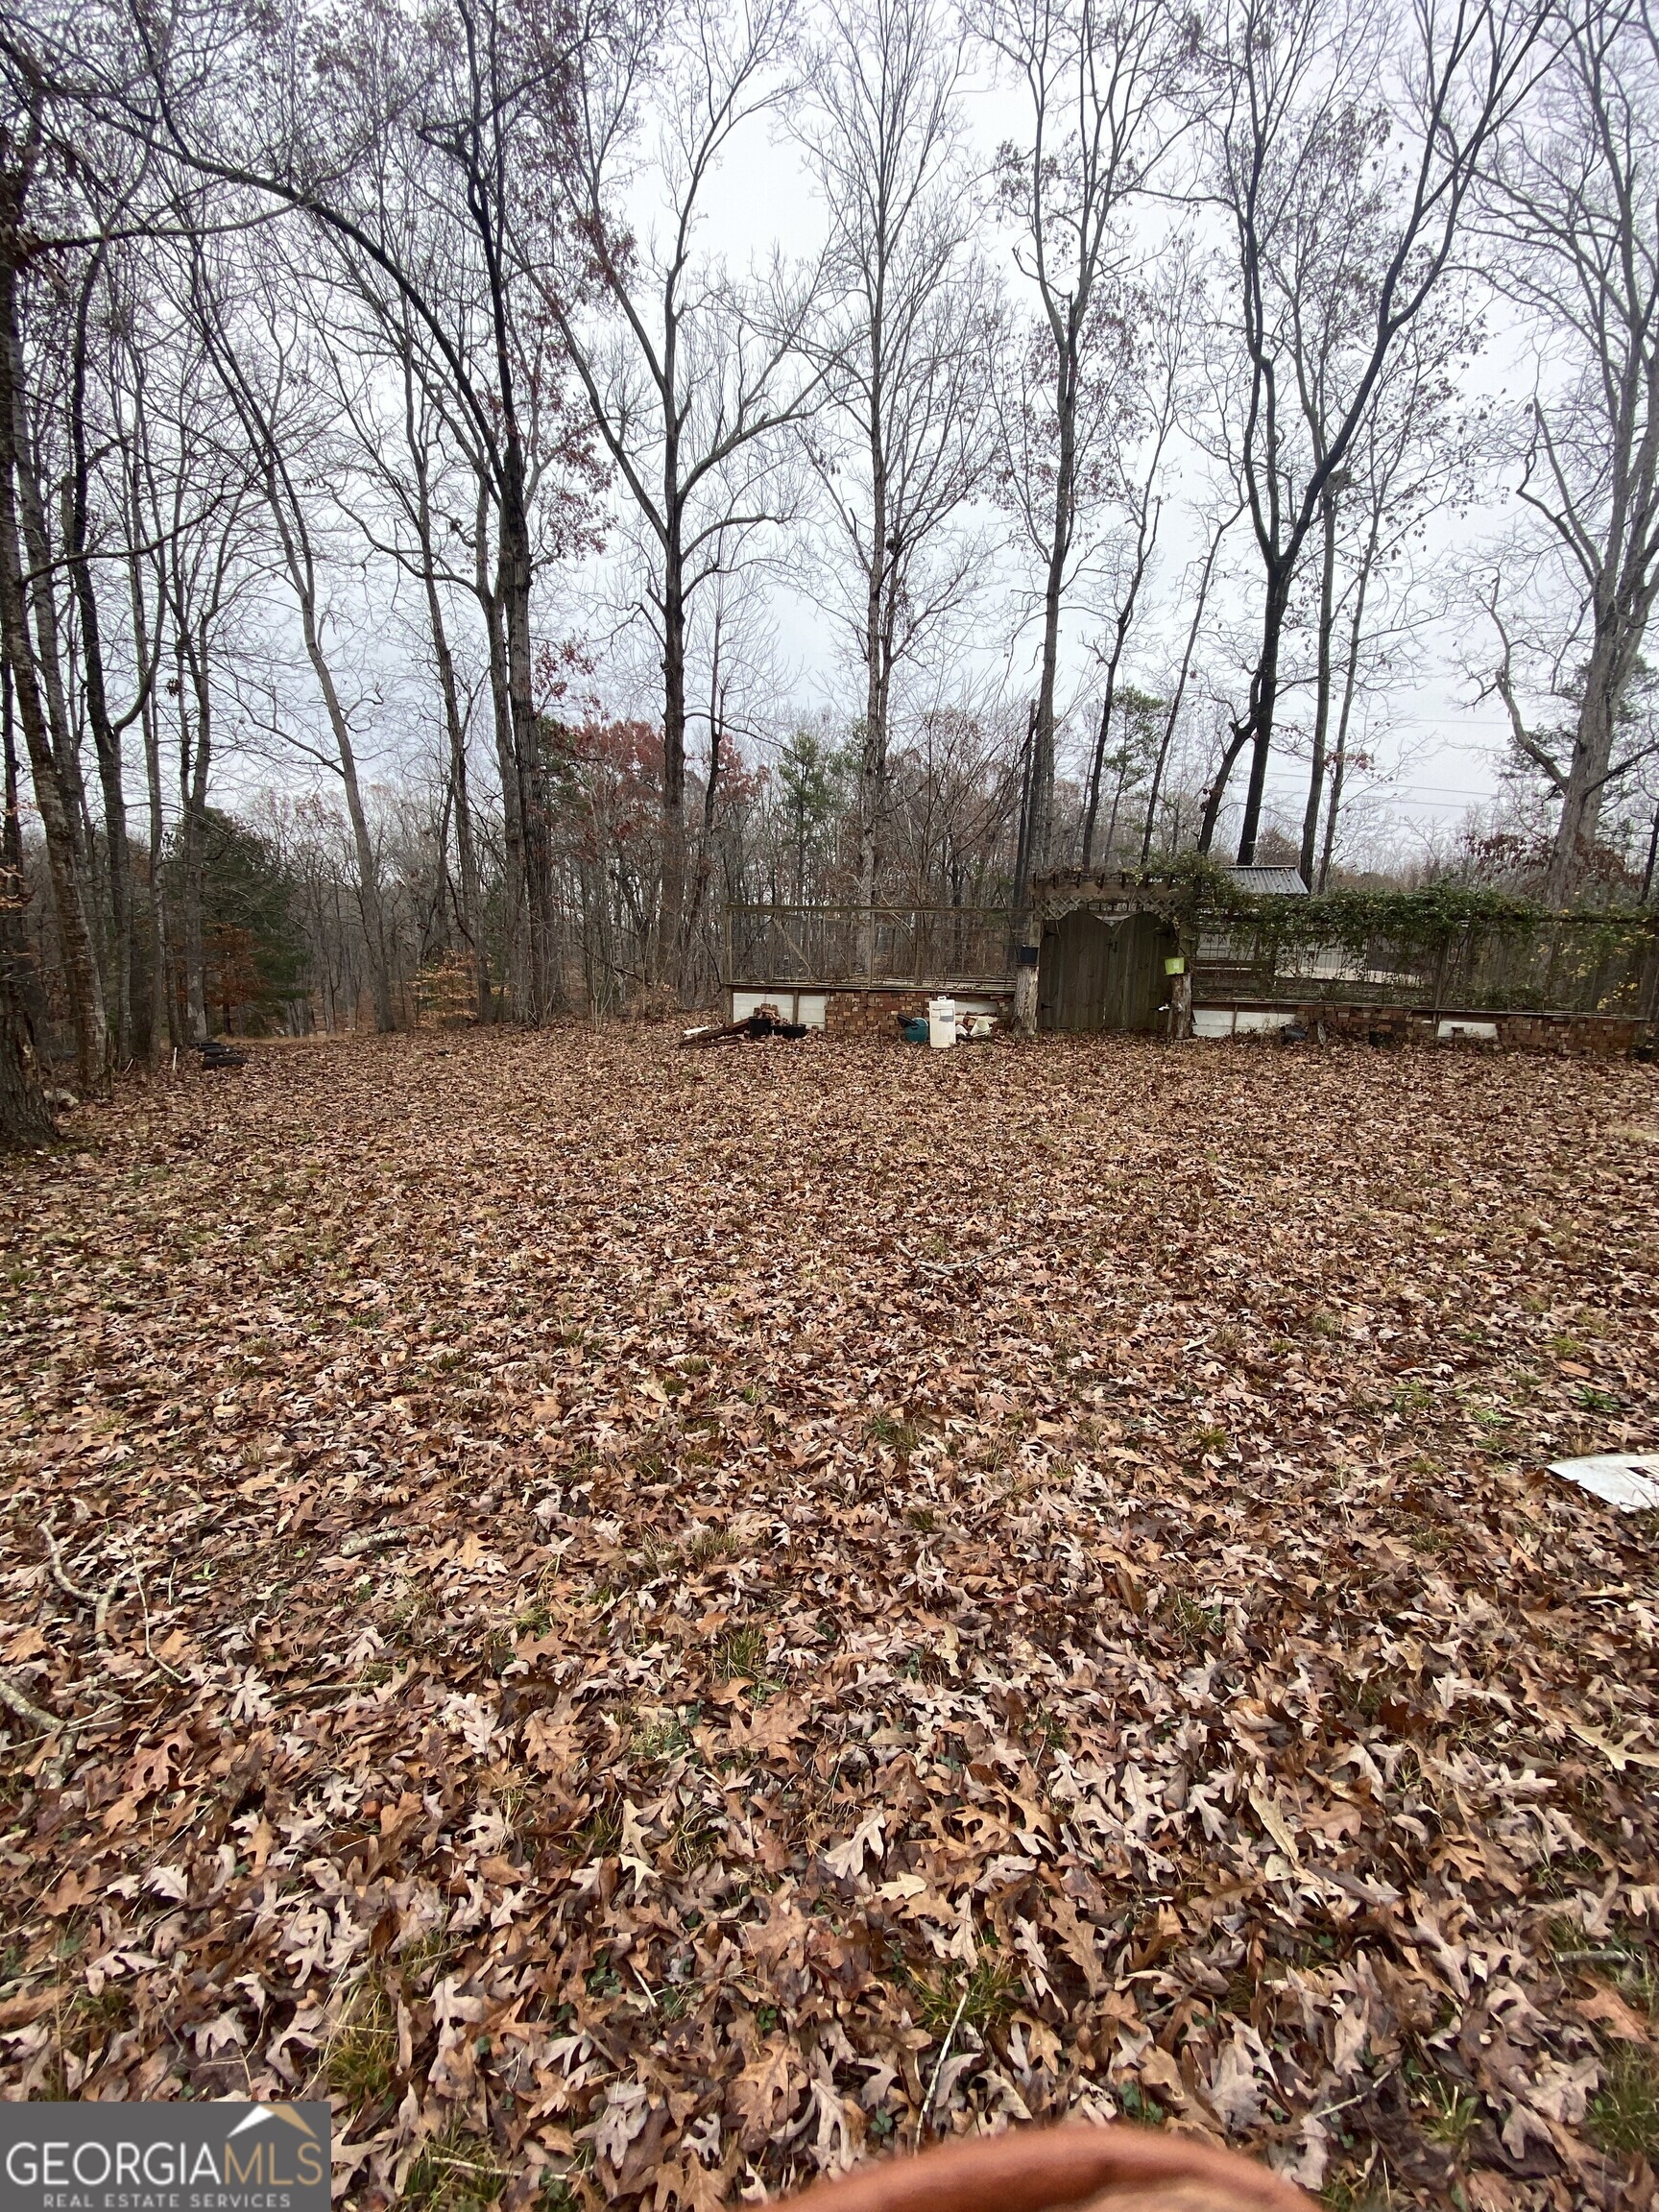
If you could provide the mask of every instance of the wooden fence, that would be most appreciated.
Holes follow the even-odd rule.
[[[775,984],[843,986],[936,983],[1003,985],[1013,972],[1011,915],[1006,907],[734,904],[726,910],[725,982],[740,987]]]

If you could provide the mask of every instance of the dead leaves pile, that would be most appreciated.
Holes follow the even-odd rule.
[[[813,1043],[691,1059],[652,1030],[262,1047],[243,1073],[138,1090],[79,1125],[84,1150],[8,1171],[0,1664],[11,1746],[0,1806],[0,2069],[11,2096],[329,2095],[340,2189],[355,2204],[714,2207],[947,2131],[1115,2111],[1228,2138],[1345,2204],[1647,2205],[1659,2124],[1654,1531],[1551,1482],[1547,1457],[1659,1440],[1659,1158],[1652,1071],[1516,1059],[1089,1042],[939,1055]]]

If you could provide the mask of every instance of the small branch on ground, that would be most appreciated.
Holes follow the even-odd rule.
[[[400,1527],[366,1532],[348,1539],[341,1549],[341,1555],[348,1558],[356,1557],[387,1544],[406,1540],[406,1531]]]
[[[95,1640],[101,1648],[108,1648],[108,1616],[110,1605],[124,1576],[130,1571],[124,1566],[118,1567],[104,1590],[96,1594],[84,1590],[70,1579],[63,1566],[61,1550],[51,1524],[42,1524],[42,1531],[49,1551],[53,1576],[59,1587],[75,1601],[92,1608]]]
[[[153,1648],[151,1623],[142,1574],[135,1558],[132,1558],[131,1567],[142,1613],[144,1648],[151,1663],[176,1684],[183,1685],[185,1678],[156,1654]]]
[[[45,1735],[56,1733],[62,1725],[58,1719],[35,1703],[6,1676],[0,1674],[0,1704]]]
[[[48,1522],[42,1525],[42,1532],[50,1556],[52,1575],[59,1587],[75,1601],[90,1606],[95,1605],[97,1601],[95,1594],[85,1591],[70,1579],[63,1565],[62,1552],[52,1524]]]
[[[918,2120],[916,2147],[920,2148],[923,2132],[926,2127],[942,2076],[966,2008],[972,1984],[971,1981],[965,1981],[963,1990],[942,2046]]]

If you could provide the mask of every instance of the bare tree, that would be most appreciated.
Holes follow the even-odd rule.
[[[25,1149],[51,1142],[55,1131],[42,1091],[36,1016],[41,998],[38,976],[25,923],[29,894],[19,809],[19,766],[15,746],[12,682],[10,662],[0,663],[0,741],[4,763],[4,816],[0,823],[0,1151]]]
[[[1217,61],[1225,90],[1216,133],[1214,189],[1233,227],[1239,338],[1248,367],[1238,459],[1263,580],[1260,631],[1246,710],[1235,723],[1209,798],[1200,844],[1208,851],[1231,766],[1247,747],[1252,755],[1238,857],[1254,859],[1282,681],[1281,657],[1298,567],[1397,346],[1445,278],[1483,161],[1534,82],[1553,0],[1417,0],[1371,19],[1333,13],[1317,0],[1235,0]],[[1406,138],[1399,184],[1376,177],[1378,156]],[[1316,372],[1325,384],[1316,408],[1300,404],[1300,383]],[[1382,96],[1392,72],[1395,97]]]
[[[965,165],[957,107],[962,54],[932,0],[862,0],[835,14],[833,31],[813,52],[807,74],[812,102],[802,130],[830,216],[830,269],[843,310],[825,332],[835,431],[808,442],[851,570],[851,593],[834,603],[854,636],[865,681],[857,792],[857,899],[869,908],[876,897],[895,678],[961,606],[977,570],[977,542],[962,513],[987,475],[991,450],[985,434],[998,333],[994,290],[973,248],[977,198]]]
[[[177,277],[177,262],[120,251],[111,258],[104,382],[116,480],[108,497],[122,525],[118,568],[125,571],[125,649],[142,735],[148,819],[144,950],[151,984],[145,1022],[151,1057],[157,1062],[172,1044],[205,1035],[204,960],[202,925],[203,835],[216,735],[219,667],[252,579],[249,463],[240,440],[223,438],[225,410]],[[177,798],[170,837],[163,724],[170,711],[177,734]],[[185,1000],[180,1023],[177,985]]]
[[[109,1034],[95,939],[96,905],[84,795],[64,688],[64,659],[55,594],[46,500],[39,477],[22,325],[22,288],[42,243],[31,199],[49,153],[45,98],[33,59],[17,46],[5,48],[7,113],[0,120],[0,629],[45,839],[81,1086],[87,1092],[103,1092],[109,1079]]]
[[[1605,796],[1647,755],[1643,728],[1623,735],[1626,704],[1659,584],[1659,239],[1653,217],[1659,187],[1659,31],[1646,0],[1618,0],[1576,16],[1526,130],[1510,133],[1494,163],[1489,195],[1492,278],[1525,312],[1539,340],[1540,369],[1518,493],[1551,545],[1563,601],[1551,661],[1573,710],[1559,730],[1544,733],[1527,722],[1501,587],[1493,601],[1503,654],[1491,682],[1507,710],[1518,755],[1543,775],[1561,805],[1544,891],[1557,904],[1571,896],[1594,843]]]
[[[167,601],[162,575],[165,531],[158,513],[158,486],[153,447],[159,411],[153,404],[151,331],[142,327],[145,302],[136,255],[117,251],[110,258],[107,287],[103,378],[116,480],[110,496],[126,545],[124,637],[135,681],[135,708],[141,737],[149,826],[143,868],[146,893],[142,939],[134,913],[132,952],[135,972],[141,956],[148,973],[148,1003],[140,1013],[134,987],[129,1009],[134,1049],[142,1031],[155,1063],[175,1041],[176,1010],[170,986],[172,949],[164,891],[165,822],[160,746],[160,707],[156,679],[162,661]]]
[[[271,298],[269,286],[252,279],[236,314],[242,330],[233,330],[223,289],[197,252],[192,257],[190,288],[193,310],[206,353],[247,442],[251,467],[299,616],[304,650],[323,702],[334,751],[329,764],[339,778],[351,829],[376,1027],[385,1034],[396,1027],[377,858],[363,800],[351,720],[324,639],[329,613],[308,500],[297,470],[321,445],[323,429],[310,416],[301,344],[289,312]]]
[[[565,218],[558,162],[568,133],[570,79],[576,54],[594,34],[593,10],[542,0],[453,0],[445,13],[415,22],[384,0],[357,12],[348,27],[311,0],[296,0],[252,18],[209,11],[159,26],[135,7],[123,18],[121,37],[103,40],[74,18],[55,27],[48,75],[56,96],[135,140],[163,171],[184,171],[207,188],[252,193],[305,218],[409,311],[476,453],[494,538],[492,595],[498,621],[498,694],[513,918],[522,925],[517,1000],[528,1019],[541,1020],[551,1003],[551,910],[541,733],[534,696],[531,601],[536,566],[531,357],[520,317],[522,262]],[[581,531],[582,453],[565,452],[576,495],[571,517]]]
[[[686,985],[691,990],[719,970],[709,957],[713,935],[705,924],[733,810],[753,777],[745,774],[745,748],[752,760],[772,736],[778,699],[787,695],[788,681],[779,662],[776,630],[768,613],[764,589],[770,565],[762,556],[745,558],[745,542],[753,544],[757,534],[741,529],[732,549],[716,544],[709,577],[691,626],[689,658],[702,681],[690,686],[692,696],[701,695],[702,707],[688,706],[688,721],[705,723],[708,746],[702,768],[702,801],[685,895]]]
[[[1157,827],[1157,817],[1172,747],[1194,669],[1197,645],[1220,550],[1227,533],[1244,512],[1241,497],[1227,510],[1208,516],[1208,543],[1201,563],[1180,662],[1170,692],[1149,781],[1141,849],[1141,860],[1143,866],[1150,856]]]
[[[450,503],[451,456],[445,449],[445,413],[421,371],[421,348],[405,303],[394,299],[380,327],[395,349],[396,397],[400,399],[396,431],[382,420],[375,402],[382,397],[384,355],[373,349],[354,378],[348,374],[345,348],[329,349],[341,413],[356,436],[363,466],[391,507],[384,522],[354,506],[351,516],[369,545],[388,556],[420,585],[446,753],[445,819],[454,823],[457,869],[452,888],[456,924],[473,971],[475,1007],[479,1021],[490,1019],[492,998],[479,854],[468,752],[474,693],[463,677],[452,635],[452,594],[477,587],[476,565],[470,579],[452,565],[446,541],[459,540],[469,559],[469,542]]]
[[[1057,683],[1062,605],[1076,553],[1080,498],[1112,418],[1097,398],[1110,380],[1090,374],[1091,355],[1115,337],[1113,281],[1126,247],[1119,228],[1125,204],[1167,152],[1175,125],[1169,100],[1196,47],[1195,21],[1157,0],[1124,0],[1115,9],[1088,0],[988,0],[975,25],[1019,84],[1028,106],[1029,142],[1003,147],[998,166],[1003,205],[1017,228],[1016,264],[1037,294],[1036,328],[1012,406],[1010,470],[1016,504],[1042,565],[1042,637],[1024,843],[1027,873],[1048,865],[1053,816]],[[1035,1021],[1035,970],[1021,969],[1016,1017],[1026,1027]]]
[[[155,665],[140,673],[138,696],[130,711],[118,720],[110,711],[98,596],[94,584],[89,527],[92,476],[87,437],[87,396],[92,305],[100,289],[108,252],[107,239],[101,236],[80,276],[71,323],[67,405],[69,450],[62,504],[63,557],[70,576],[79,626],[85,714],[91,731],[104,805],[105,851],[111,926],[107,993],[112,1014],[110,1044],[114,1060],[124,1059],[131,1042],[132,964],[135,950],[121,742],[124,731],[141,712]]]
[[[1470,325],[1448,297],[1416,321],[1388,364],[1368,418],[1350,448],[1348,466],[1331,482],[1318,567],[1314,643],[1314,706],[1308,796],[1304,810],[1299,864],[1310,888],[1328,882],[1346,779],[1355,761],[1351,741],[1357,702],[1383,677],[1397,681],[1425,621],[1444,612],[1443,592],[1434,589],[1422,606],[1418,565],[1411,556],[1430,515],[1470,491],[1480,425],[1463,420],[1455,370],[1470,345]]]
[[[216,434],[196,417],[201,396],[181,382],[175,390],[174,465],[150,491],[152,506],[165,520],[156,550],[174,676],[167,686],[176,709],[180,910],[176,948],[184,989],[184,1020],[191,1040],[200,1042],[207,1033],[203,901],[203,874],[209,782],[215,751],[221,690],[220,652],[254,579],[247,515],[253,496],[243,455],[227,456]],[[203,521],[193,525],[190,505],[197,470],[217,474],[224,494],[210,502]],[[190,356],[201,373],[207,373],[204,354]]]
[[[777,435],[815,404],[824,371],[806,366],[801,344],[822,290],[817,268],[740,283],[696,250],[695,235],[711,178],[735,134],[784,97],[795,0],[696,0],[666,34],[655,7],[641,6],[625,32],[584,56],[571,167],[579,228],[604,316],[584,317],[573,304],[571,284],[548,277],[542,290],[588,397],[596,430],[640,519],[651,559],[648,590],[662,663],[661,885],[654,970],[677,988],[685,950],[686,632],[690,604],[735,534],[777,517]],[[655,219],[641,228],[623,219],[622,195],[640,177],[634,151],[643,90],[655,79],[658,130],[646,170],[656,190]]]
[[[1095,648],[1102,672],[1101,707],[1090,757],[1082,828],[1081,865],[1086,871],[1091,865],[1100,803],[1103,771],[1111,754],[1118,688],[1126,652],[1157,544],[1163,501],[1162,482],[1167,450],[1192,397],[1188,390],[1191,326],[1202,312],[1201,295],[1191,276],[1189,242],[1184,239],[1166,247],[1159,271],[1132,296],[1128,320],[1131,326],[1130,383],[1137,399],[1132,422],[1141,447],[1134,466],[1124,465],[1118,495],[1131,537],[1117,568],[1115,606],[1103,648]],[[1113,805],[1113,830],[1123,793],[1121,781]],[[1154,760],[1167,746],[1155,749]]]

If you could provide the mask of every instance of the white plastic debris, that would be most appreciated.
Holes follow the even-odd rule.
[[[1500,1038],[1496,1022],[1443,1017],[1436,1023],[1436,1040],[1442,1042],[1471,1042],[1495,1045]]]
[[[954,1046],[956,1040],[956,1005],[952,997],[936,997],[928,999],[927,1012],[930,1046],[944,1048]]]
[[[1659,1454],[1596,1455],[1552,1462],[1549,1470],[1622,1510],[1631,1511],[1659,1509]]]

